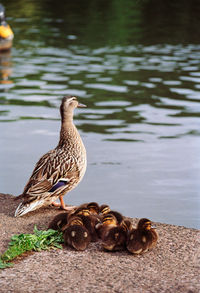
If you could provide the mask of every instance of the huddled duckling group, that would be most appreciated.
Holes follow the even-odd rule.
[[[81,205],[70,211],[59,213],[61,214],[56,215],[49,225],[48,229],[60,230],[63,232],[65,244],[70,246],[78,250],[85,250],[91,242],[95,242],[101,240],[103,248],[108,251],[115,251],[127,249],[131,254],[142,254],[155,246],[158,239],[158,235],[152,225],[151,221],[145,218],[140,219],[136,228],[133,228],[131,221],[118,212],[111,210],[109,206],[104,204],[100,206],[95,202],[89,202]]]

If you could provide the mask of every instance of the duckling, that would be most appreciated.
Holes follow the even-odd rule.
[[[85,250],[88,246],[91,240],[91,237],[88,231],[84,226],[80,225],[71,225],[65,229],[64,234],[64,243],[71,246],[77,250],[81,250],[81,251]]]
[[[66,207],[63,198],[64,194],[75,188],[82,179],[86,170],[86,151],[80,136],[73,122],[73,113],[75,108],[86,107],[86,106],[79,103],[76,97],[72,96],[65,96],[62,100],[60,108],[61,118],[61,124],[60,139],[57,147],[44,155],[40,159],[37,163],[29,180],[24,189],[23,193],[16,198],[22,198],[22,201],[17,208],[15,212],[15,217],[22,216],[29,212],[44,206],[51,205],[60,206],[62,209],[69,210],[73,207]],[[59,198],[60,200],[60,205],[54,201]]]
[[[100,222],[99,218],[95,215],[86,216],[84,215],[79,215],[79,217],[82,221],[84,226],[85,226],[89,233],[90,233],[91,239],[92,242],[96,242],[98,239],[99,238],[97,232],[95,228],[98,223],[100,223]]]
[[[51,222],[49,224],[48,229],[59,230],[61,230],[63,226],[65,226],[68,222],[68,217],[69,213],[68,212],[65,212],[61,213],[55,216]]]
[[[112,210],[110,210],[109,214],[113,214],[116,218],[119,225],[123,222],[124,218],[122,214],[116,211]]]
[[[67,222],[62,226],[61,230],[64,232],[66,229],[67,228],[72,225],[75,225],[84,226],[82,219],[81,220],[80,216],[74,215],[68,215],[67,220]]]
[[[133,226],[130,220],[126,219],[122,219],[124,220],[120,223],[120,225],[124,230],[125,231],[128,233],[129,231],[133,229]]]
[[[116,217],[112,214],[105,214],[101,222],[96,225],[95,228],[97,232],[97,234],[100,239],[104,239],[105,237],[105,236],[111,228],[119,226],[118,225],[118,223]]]
[[[125,246],[127,238],[127,234],[126,232],[122,226],[116,226],[118,227],[113,227],[108,230],[108,232],[103,235],[102,240],[103,241],[102,246],[105,250],[112,251],[116,251],[125,249]]]
[[[92,214],[87,206],[88,206],[88,204],[84,204],[80,206],[73,212],[70,212],[68,218],[72,217],[72,218],[76,216],[83,221],[83,225],[87,228],[91,236],[92,241],[97,241],[98,237],[97,233],[95,229],[95,227],[100,221],[97,214]],[[90,206],[93,206],[93,202],[92,205]]]
[[[139,220],[139,221],[136,229],[133,229],[129,232],[127,241],[126,246],[128,251],[134,254],[141,254],[147,251],[152,248],[157,244],[158,236],[155,230],[154,230],[151,225],[152,223],[149,219],[143,218]]]
[[[74,213],[72,210],[72,215],[79,215],[90,216],[91,215],[89,209],[83,205],[82,207],[82,205],[80,206],[76,209],[75,208]]]
[[[91,202],[87,204],[87,208],[88,208],[91,214],[93,214],[98,215],[100,210],[100,208],[98,204],[99,203],[93,202]]]
[[[109,214],[113,214],[116,218],[118,222],[119,225],[123,220],[124,217],[119,212],[112,210],[111,209],[108,205],[104,204],[100,206],[100,214],[102,214],[102,216],[103,216],[109,213]]]
[[[110,210],[111,210],[109,206],[105,204],[104,204],[100,206],[99,211],[100,214],[104,215],[110,212]]]
[[[13,31],[12,31],[11,27],[7,24],[5,16],[5,9],[3,5],[1,3],[0,6],[0,51],[4,51],[9,50],[12,46],[12,41],[14,37]]]

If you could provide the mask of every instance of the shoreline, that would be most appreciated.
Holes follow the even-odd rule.
[[[159,235],[159,240],[157,246],[151,251],[139,256],[132,255],[126,251],[116,252],[107,252],[103,251],[99,242],[90,244],[88,248],[84,252],[76,251],[68,247],[61,250],[55,250],[35,252],[15,262],[13,267],[8,269],[0,270],[0,292],[68,292],[129,292],[180,292],[195,293],[200,291],[199,273],[200,265],[200,230],[161,223],[155,223],[157,227],[157,231]],[[20,218],[13,218],[14,212],[19,202],[18,200],[13,200],[14,196],[6,194],[0,194],[0,230],[1,234],[0,251],[2,254],[7,248],[8,243],[13,234],[28,233],[32,233],[35,223],[38,229],[47,229],[49,221],[59,212],[57,209],[49,207],[40,209],[25,216]],[[135,226],[137,219],[131,219]]]

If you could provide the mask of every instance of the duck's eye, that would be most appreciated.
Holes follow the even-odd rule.
[[[75,231],[72,231],[71,234],[72,237],[75,237],[76,233]]]
[[[87,232],[84,232],[83,236],[85,237],[83,238],[87,238],[88,234]]]

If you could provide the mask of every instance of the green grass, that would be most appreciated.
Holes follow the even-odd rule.
[[[36,226],[34,228],[34,234],[21,234],[12,236],[9,245],[8,249],[0,256],[0,269],[6,268],[7,267],[12,266],[12,263],[9,263],[9,262],[25,252],[30,251],[37,251],[53,249],[62,248],[62,245],[61,245],[64,241],[62,232],[56,231],[52,229],[46,230],[38,230]]]

